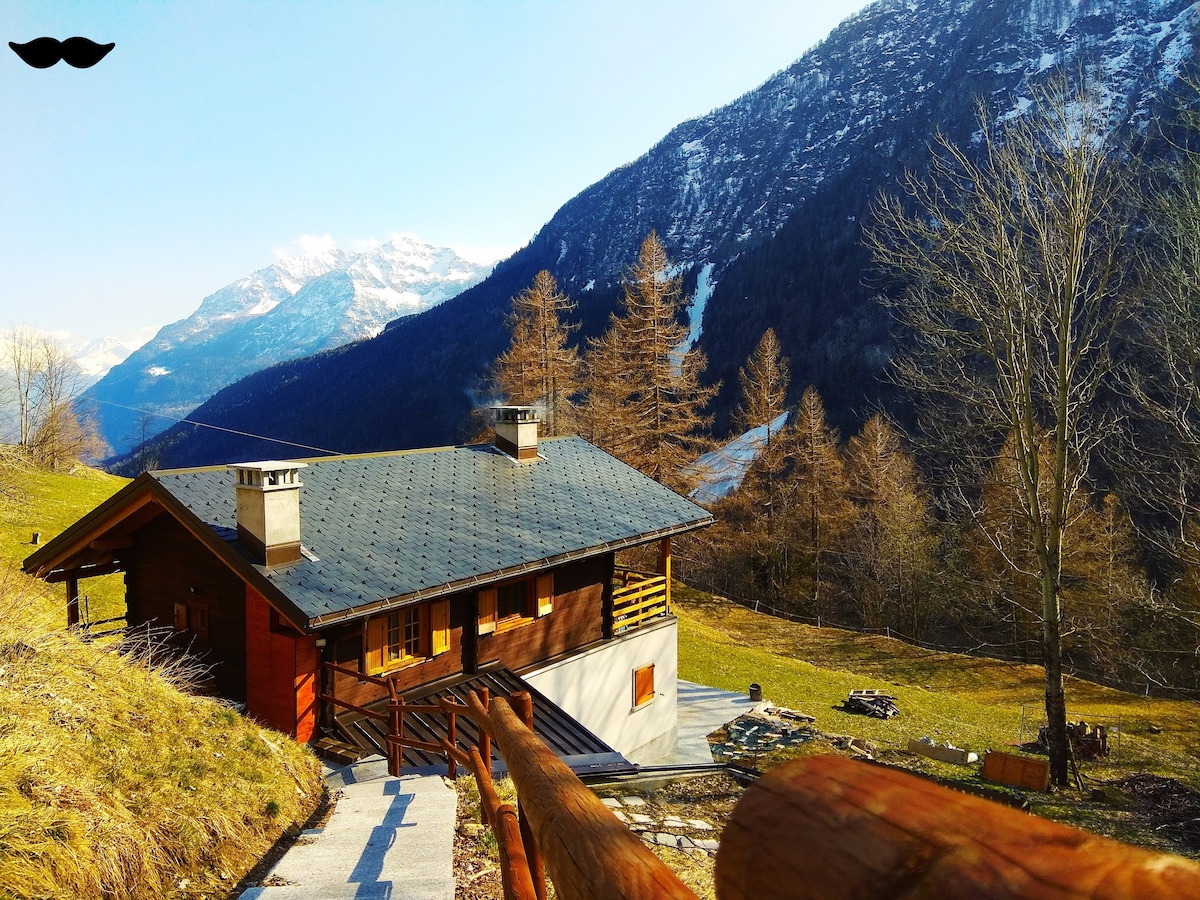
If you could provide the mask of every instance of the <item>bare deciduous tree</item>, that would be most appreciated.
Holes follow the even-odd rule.
[[[84,384],[83,375],[76,361],[57,339],[24,325],[16,325],[3,335],[2,342],[3,358],[16,414],[17,447],[32,461],[53,469],[80,458],[95,458],[106,450],[93,421],[76,407]]]
[[[962,486],[975,485],[988,456],[1011,433],[1024,522],[1037,567],[1052,781],[1068,782],[1068,751],[1061,653],[1063,540],[1071,498],[1085,476],[1093,449],[1106,430],[1095,396],[1111,373],[1111,338],[1128,312],[1122,282],[1128,270],[1126,215],[1106,110],[1085,95],[1072,98],[1062,84],[1036,94],[1031,108],[999,130],[980,108],[981,158],[940,138],[929,178],[906,183],[913,212],[897,197],[879,198],[868,240],[878,263],[901,276],[905,286],[893,309],[912,337],[914,351],[897,362],[902,381],[938,404],[924,426],[947,445],[960,447],[959,465],[946,472]],[[1048,471],[1043,471],[1041,443],[1049,435]]]

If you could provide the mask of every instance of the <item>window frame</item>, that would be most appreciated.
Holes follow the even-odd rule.
[[[449,599],[426,603],[406,605],[369,617],[364,621],[362,642],[363,654],[361,662],[362,670],[370,675],[381,675],[426,662],[448,651],[450,647]]]
[[[654,673],[655,665],[653,662],[633,669],[632,676],[633,700],[632,709],[637,710],[645,707],[652,703],[656,697],[655,680]]]
[[[481,637],[526,626],[552,613],[554,598],[554,572],[544,572],[537,575],[530,575],[501,582],[479,590],[477,594],[477,632]],[[501,591],[511,591],[515,589],[524,591],[524,598],[519,601],[521,609],[501,617]],[[511,611],[514,602],[510,599],[505,602]]]

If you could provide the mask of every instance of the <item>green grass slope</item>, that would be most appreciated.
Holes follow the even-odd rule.
[[[1014,752],[1021,731],[1023,703],[1030,719],[1041,715],[1043,679],[1041,667],[925,650],[885,637],[790,623],[679,585],[673,595],[679,626],[680,678],[745,693],[752,682],[761,684],[766,699],[816,717],[816,727],[827,734],[846,734],[873,742],[880,760],[968,785],[983,785],[975,767],[960,767],[907,753],[908,739],[926,736],[980,753],[990,749]],[[1066,685],[1069,720],[1121,722],[1119,757],[1108,762],[1080,764],[1089,787],[1103,787],[1106,800],[1094,804],[1076,790],[1021,797],[1042,815],[1155,849],[1192,854],[1136,815],[1132,803],[1114,783],[1134,772],[1147,772],[1177,780],[1194,790],[1200,790],[1200,719],[1196,702],[1141,697],[1072,678]],[[885,689],[896,697],[900,715],[887,721],[848,713],[838,708],[851,689]],[[1037,722],[1026,723],[1025,741],[1036,735]]]

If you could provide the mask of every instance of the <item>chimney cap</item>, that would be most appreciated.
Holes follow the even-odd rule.
[[[244,462],[229,464],[228,468],[237,469],[245,469],[261,471],[277,471],[291,469],[298,469],[307,467],[307,463],[296,461],[288,461],[269,460],[263,461]]]
[[[492,408],[494,422],[537,422],[541,420],[540,408],[532,406],[497,406]]]
[[[299,470],[308,464],[294,461],[256,461],[228,465],[236,474],[236,484],[239,489],[248,488],[259,490],[268,490],[290,488],[298,488],[302,486],[299,480]]]

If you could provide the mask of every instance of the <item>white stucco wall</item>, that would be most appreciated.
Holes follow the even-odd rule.
[[[627,756],[655,742],[674,742],[677,725],[677,682],[678,678],[677,619],[668,617],[574,656],[522,675],[526,681],[616,750]],[[634,709],[634,670],[654,663],[655,695],[654,700]]]

